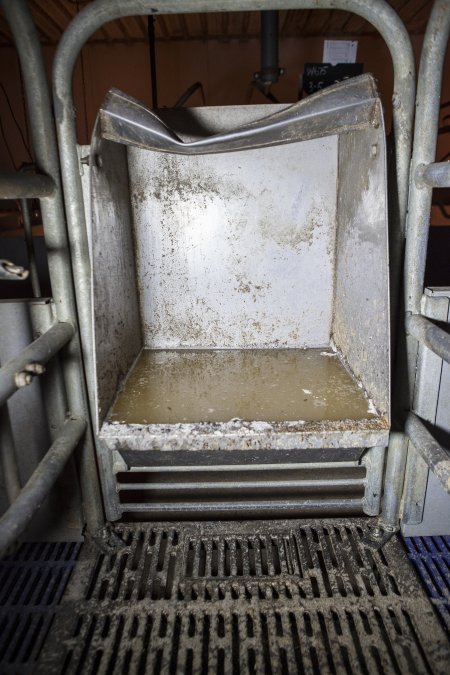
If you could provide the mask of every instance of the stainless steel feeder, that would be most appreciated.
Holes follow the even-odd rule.
[[[372,77],[367,75],[336,85],[292,106],[251,106],[159,111],[158,116],[119,91],[110,91],[100,111],[90,150],[91,184],[94,348],[96,369],[97,423],[99,437],[114,459],[113,472],[152,466],[157,461],[180,463],[183,453],[194,451],[234,464],[291,459],[306,461],[358,460],[365,448],[387,444],[389,428],[389,320],[385,136],[381,106]],[[176,453],[159,460],[154,460],[161,451]]]

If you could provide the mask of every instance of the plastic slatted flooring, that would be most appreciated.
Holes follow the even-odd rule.
[[[450,634],[450,536],[437,536],[433,537],[413,537],[404,539],[408,555],[424,583],[431,601],[438,612],[446,629]]]
[[[56,610],[75,564],[81,545],[77,543],[33,543],[22,545],[16,554],[0,560],[0,673],[22,675],[35,672],[36,662],[46,638]]]

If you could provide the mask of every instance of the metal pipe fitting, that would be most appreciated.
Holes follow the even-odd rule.
[[[258,77],[264,85],[272,84],[277,82],[280,74],[279,61],[278,17],[278,10],[261,11],[261,33],[260,42],[261,68]]]
[[[415,174],[415,180],[416,186],[420,188],[426,186],[434,188],[443,188],[450,187],[450,161],[446,162],[441,162],[426,164],[420,164],[417,168]]]

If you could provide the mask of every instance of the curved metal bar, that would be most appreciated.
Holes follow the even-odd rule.
[[[0,558],[5,555],[8,549],[24,530],[49,493],[69,458],[79,443],[86,429],[86,423],[84,419],[71,417],[64,423],[60,435],[54,442],[10,507],[0,519]]]
[[[185,143],[153,112],[131,97],[115,89],[108,93],[99,113],[99,127],[97,131],[102,137],[116,142],[156,151],[187,155],[214,154],[279,145],[360,128],[368,124],[379,125],[381,120],[375,83],[371,75],[365,75],[336,84],[312,96],[273,114],[229,132],[214,135]]]
[[[28,7],[26,0],[0,0],[0,7],[9,25],[16,46],[20,64],[35,156],[38,170],[53,179],[55,190],[51,196],[41,199],[41,209],[44,225],[44,232],[54,304],[58,320],[77,326],[77,314],[63,200],[61,188],[60,169],[53,116],[44,60],[38,34]],[[88,433],[77,457],[85,517],[90,531],[94,532],[102,528],[105,523],[92,435]],[[79,335],[76,331],[67,347],[62,365],[70,410],[76,415],[87,416],[86,389],[83,377]],[[78,269],[82,261],[74,260],[74,268]]]
[[[435,156],[439,122],[441,89],[444,62],[450,31],[450,0],[437,0],[434,4],[425,34],[419,72],[414,142],[414,149],[411,166],[411,186],[407,220],[407,236],[405,256],[405,310],[420,315],[423,289],[429,225],[432,196],[432,188],[424,183],[418,187],[413,179],[421,165],[427,165],[435,161]]]

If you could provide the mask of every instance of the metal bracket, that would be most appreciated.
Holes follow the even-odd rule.
[[[88,529],[85,533],[85,538],[91,540],[101,552],[108,555],[116,551],[123,549],[126,545],[125,541],[118,535],[111,523],[107,522],[104,527],[92,533],[90,533]]]
[[[368,530],[363,539],[363,544],[368,547],[374,550],[380,550],[392,537],[399,529],[399,527],[393,528],[389,528],[379,521],[373,526],[369,526]]]

